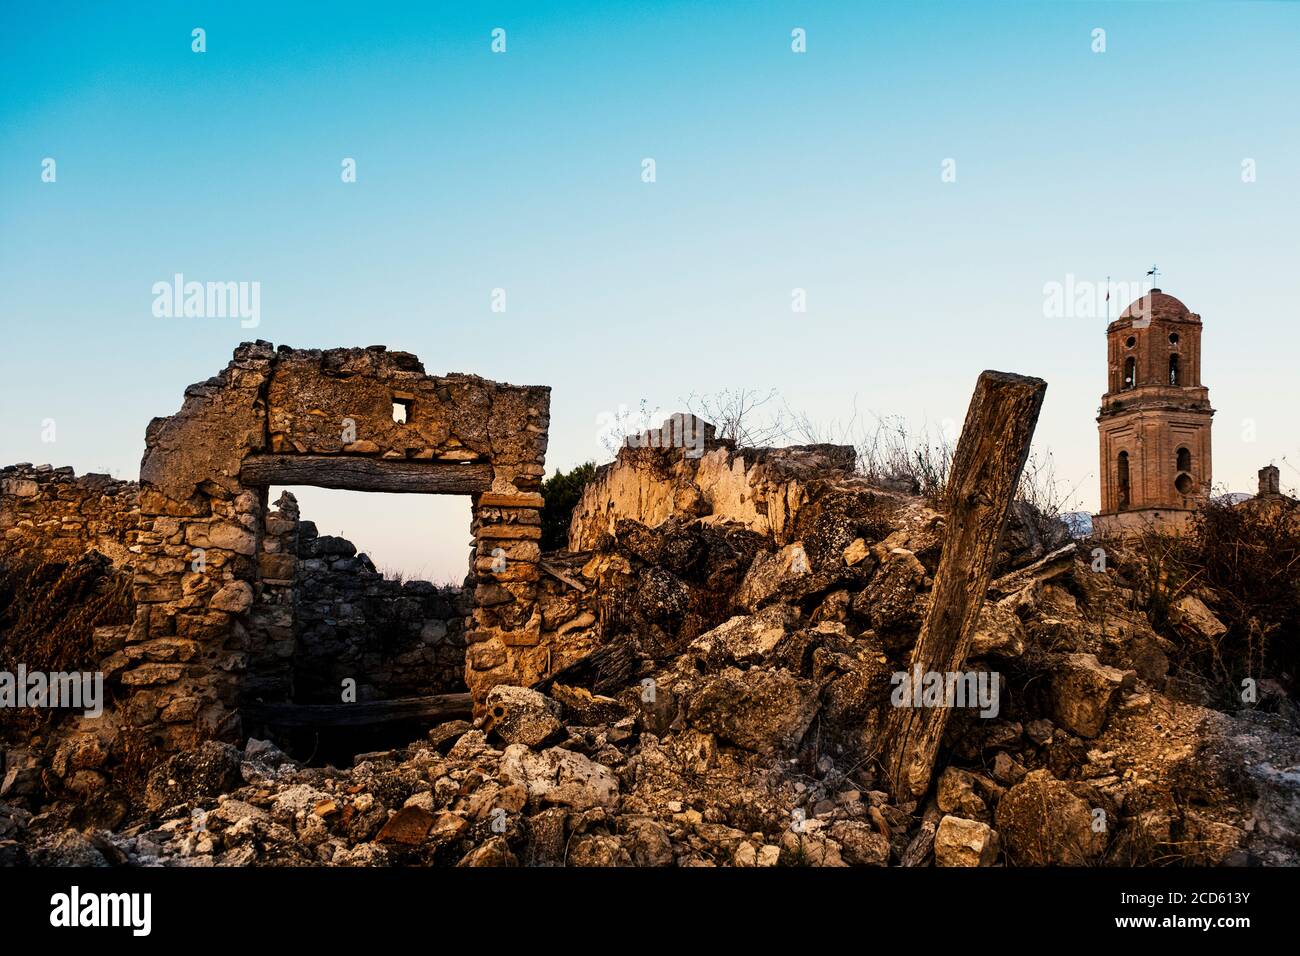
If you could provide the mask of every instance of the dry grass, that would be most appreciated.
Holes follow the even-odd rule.
[[[779,393],[775,388],[764,392],[754,389],[723,389],[711,394],[693,393],[685,399],[686,409],[691,413],[716,426],[716,439],[732,441],[740,448],[756,448],[772,446],[789,440],[793,425],[787,410],[778,406]]]
[[[22,663],[29,671],[66,672],[94,669],[93,631],[98,627],[131,623],[134,613],[130,575],[114,569],[106,557],[92,551],[73,562],[39,562],[10,557],[0,558],[0,670],[12,672]],[[30,731],[48,723],[56,711],[0,710],[0,730],[22,726]]]
[[[1149,528],[1133,544],[1123,570],[1145,600],[1151,625],[1176,641],[1179,680],[1201,686],[1227,706],[1240,706],[1243,679],[1277,678],[1294,698],[1300,689],[1300,644],[1294,637],[1300,630],[1300,507],[1282,502],[1268,509],[1210,500],[1197,511],[1191,532],[1180,536]],[[1171,605],[1187,594],[1201,597],[1227,628],[1226,633],[1214,639],[1174,631],[1169,619]]]

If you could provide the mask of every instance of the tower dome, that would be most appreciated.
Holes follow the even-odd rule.
[[[1174,296],[1164,293],[1160,288],[1153,288],[1146,294],[1130,303],[1121,313],[1115,323],[1127,323],[1134,320],[1155,319],[1169,321],[1199,321],[1199,316],[1191,312],[1183,302]]]

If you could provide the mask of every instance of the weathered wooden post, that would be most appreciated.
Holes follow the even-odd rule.
[[[979,377],[954,455],[946,495],[946,531],[941,557],[932,590],[932,603],[912,654],[910,672],[949,674],[962,670],[975,631],[1004,527],[1030,447],[1047,384],[1040,379],[986,370]],[[920,798],[928,789],[935,759],[948,717],[948,706],[895,707],[885,726],[886,773],[896,799]]]

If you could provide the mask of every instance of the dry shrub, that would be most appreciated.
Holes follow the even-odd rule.
[[[915,429],[902,416],[870,414],[870,424],[855,406],[847,421],[814,422],[807,414],[786,410],[783,421],[786,426],[786,437],[805,444],[835,444],[850,445],[855,449],[857,471],[875,484],[940,500],[946,487],[956,442],[944,434],[931,436],[928,428]]]
[[[684,402],[688,412],[714,425],[716,440],[733,442],[740,448],[762,448],[789,442],[793,429],[788,410],[776,405],[780,397],[776,388],[765,392],[748,388],[731,388],[712,393],[691,393]]]
[[[114,568],[107,558],[93,550],[72,563],[39,561],[9,556],[0,559],[0,670],[15,672],[20,663],[30,671],[71,672],[92,670],[96,664],[92,634],[97,627],[130,623],[134,614],[130,575]],[[47,723],[57,712],[6,709],[0,712],[0,729],[21,727],[30,731]]]
[[[1271,501],[1236,505],[1224,500],[1210,500],[1197,511],[1190,531],[1181,535],[1148,528],[1133,545],[1136,559],[1131,569],[1153,626],[1173,638],[1178,647],[1174,662],[1183,673],[1228,705],[1240,704],[1243,678],[1275,678],[1296,698],[1300,685],[1300,505],[1286,499]],[[1228,629],[1216,639],[1175,631],[1170,619],[1171,605],[1190,593],[1202,598]]]
[[[1070,537],[1070,530],[1065,521],[1066,515],[1081,509],[1077,484],[1068,488],[1056,476],[1052,451],[1033,448],[1028,456],[1018,484],[1016,500],[1020,511],[1031,524],[1044,547],[1050,550],[1066,543]]]
[[[1214,608],[1229,631],[1216,644],[1188,649],[1202,672],[1230,683],[1238,691],[1244,677],[1277,677],[1295,697],[1300,678],[1300,506],[1282,499],[1270,504],[1252,503],[1237,507],[1222,501],[1209,501],[1196,515],[1194,530],[1184,551],[1175,553],[1181,564],[1179,570],[1190,586],[1206,586],[1214,595]]]
[[[946,490],[956,443],[942,435],[933,439],[924,428],[914,437],[909,431],[906,422],[898,417],[877,418],[873,429],[862,434],[855,443],[860,471],[874,482],[887,485],[909,484],[913,493],[937,500],[941,499]]]

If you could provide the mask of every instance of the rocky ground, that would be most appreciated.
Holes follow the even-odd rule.
[[[837,479],[815,494],[784,543],[715,520],[673,517],[655,527],[622,520],[589,551],[554,558],[600,602],[608,636],[600,647],[536,688],[497,686],[480,721],[444,723],[405,747],[357,756],[351,768],[301,766],[267,741],[207,744],[154,767],[140,797],[109,809],[72,797],[40,803],[36,788],[9,779],[0,806],[0,863],[111,865],[341,865],[940,866],[1181,863],[1294,865],[1300,862],[1300,721],[1285,692],[1264,680],[1257,700],[1229,713],[1209,707],[1210,694],[1177,669],[1180,635],[1215,633],[1214,595],[1185,595],[1171,610],[1168,634],[1153,630],[1134,568],[1141,556],[1114,550],[1100,571],[1089,546],[1050,536],[1014,514],[968,667],[1000,674],[999,714],[954,711],[930,794],[921,802],[892,800],[880,777],[880,731],[891,704],[891,675],[904,669],[925,612],[942,542],[944,516],[918,498]],[[101,760],[72,740],[60,750],[61,776]]]

